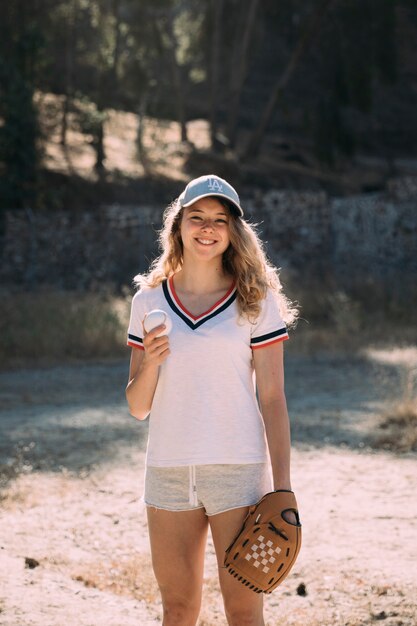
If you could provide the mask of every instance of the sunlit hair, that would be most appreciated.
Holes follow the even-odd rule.
[[[266,297],[268,286],[272,289],[278,299],[281,316],[288,327],[294,324],[298,316],[298,309],[287,297],[283,292],[277,268],[267,258],[263,244],[256,231],[256,226],[235,215],[230,209],[229,204],[217,198],[229,213],[229,229],[230,245],[223,254],[223,267],[225,271],[233,276],[236,282],[237,295],[236,300],[239,313],[242,317],[246,317],[251,323],[255,322],[261,311],[261,301]],[[162,251],[161,255],[153,260],[147,273],[136,275],[133,280],[134,286],[142,288],[153,288],[180,270],[183,264],[183,246],[180,232],[181,222],[184,210],[177,197],[165,210],[163,216],[163,226],[158,235],[159,246]]]

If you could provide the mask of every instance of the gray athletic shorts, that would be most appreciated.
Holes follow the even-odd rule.
[[[207,515],[214,515],[229,510],[254,504],[264,495],[272,489],[271,475],[268,463],[256,463],[254,464],[214,464],[167,467],[159,467],[147,466],[145,473],[145,487],[143,500],[147,505],[157,508],[173,511],[183,511],[204,508]]]

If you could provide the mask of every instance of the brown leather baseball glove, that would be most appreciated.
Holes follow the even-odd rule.
[[[289,490],[278,490],[267,494],[256,504],[250,507],[249,512],[240,531],[225,553],[224,565],[234,577],[256,593],[271,593],[286,577],[294,564],[301,546],[301,527],[296,500],[293,492]],[[292,524],[286,521],[282,514],[286,511],[293,511],[298,524]]]

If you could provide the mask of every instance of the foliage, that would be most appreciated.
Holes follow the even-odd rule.
[[[321,56],[319,66],[319,91],[321,95],[316,104],[316,117],[314,128],[315,151],[320,160],[328,165],[333,165],[339,153],[351,157],[355,152],[356,136],[353,111],[357,111],[363,117],[372,115],[375,89],[378,83],[390,84],[396,81],[397,73],[397,54],[395,0],[365,0],[359,4],[344,0],[333,12],[323,33],[322,41],[318,52]]]
[[[218,124],[223,145],[236,146],[237,157],[244,133],[253,132],[281,76],[285,75],[294,52],[307,31],[319,3],[315,0],[289,0],[281,4],[271,0],[157,0],[37,0],[36,4],[18,0],[3,5],[0,11],[0,75],[1,103],[0,166],[3,176],[1,204],[19,206],[35,202],[37,190],[36,176],[39,160],[39,132],[33,98],[34,90],[64,95],[62,144],[64,144],[68,111],[79,114],[74,105],[75,96],[80,96],[92,104],[90,119],[80,118],[77,123],[94,134],[98,161],[104,161],[104,132],[105,108],[113,108],[180,121],[186,139],[186,121],[194,117],[210,118],[212,124]],[[417,19],[415,2],[408,0],[340,0],[331,2],[307,50],[297,61],[289,80],[279,95],[259,140],[264,141],[267,129],[289,137],[295,134],[311,144],[318,160],[329,168],[341,157],[350,159],[362,141],[361,129],[372,122],[376,107],[381,107],[381,95],[400,78],[398,16],[401,10],[416,26]]]
[[[0,117],[2,121],[0,128],[0,208],[9,207],[19,208],[36,204],[37,186],[37,173],[40,154],[39,149],[39,130],[35,105],[33,99],[35,82],[43,66],[44,39],[36,17],[30,9],[22,15],[18,11],[19,5],[8,7],[7,13],[0,27],[0,89],[1,93],[0,106]]]
[[[0,180],[0,197],[2,206],[20,208],[34,203],[36,195],[36,185],[38,154],[37,147],[38,129],[36,113],[33,101],[33,93],[30,86],[19,73],[13,70],[13,66],[7,66],[1,61],[0,70],[0,81],[3,85],[7,84],[1,106],[1,114],[4,122],[0,130],[0,161],[2,165],[2,176]]]

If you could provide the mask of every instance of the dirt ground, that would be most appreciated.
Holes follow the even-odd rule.
[[[128,367],[127,361],[0,373],[0,468],[1,486],[0,517],[0,625],[7,626],[145,626],[161,623],[160,601],[151,568],[145,510],[139,499],[142,492],[147,423],[137,421],[128,414],[124,396]],[[379,622],[387,626],[410,626],[417,623],[416,563],[417,493],[416,454],[399,454],[372,448],[379,413],[392,401],[401,397],[402,371],[398,363],[369,354],[358,357],[328,356],[304,357],[286,355],[286,387],[292,432],[292,482],[298,501],[303,528],[303,545],[296,565],[282,586],[264,600],[267,626],[291,625],[304,626],[357,626]],[[199,626],[226,625],[217,581],[214,550],[209,536],[205,568],[204,594]]]

